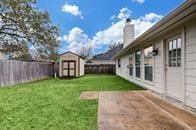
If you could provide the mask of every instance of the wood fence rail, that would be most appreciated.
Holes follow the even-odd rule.
[[[115,67],[117,67],[115,65],[111,64],[86,64],[85,67],[85,74],[110,74],[115,75],[116,73]]]
[[[39,80],[51,77],[53,76],[55,69],[54,64],[49,62],[36,62],[24,61],[6,60],[0,60],[0,87],[5,86],[15,85],[16,84],[29,82],[37,80]]]

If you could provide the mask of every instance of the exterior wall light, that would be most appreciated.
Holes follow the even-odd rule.
[[[157,56],[158,54],[158,48],[157,48],[153,50],[152,53],[153,56]]]

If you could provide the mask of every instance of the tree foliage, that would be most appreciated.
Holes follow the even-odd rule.
[[[53,25],[49,17],[49,13],[45,11],[41,11],[36,8],[36,0],[1,0],[0,3],[0,45],[3,50],[3,51],[10,52],[21,52],[26,51],[28,47],[33,46],[39,52],[48,54],[56,52],[59,46],[59,42],[57,38],[59,34],[59,28],[55,25]]]
[[[86,59],[90,59],[92,55],[92,49],[93,51],[92,46],[84,46],[82,47],[81,47],[79,52],[80,56],[84,57]]]
[[[109,50],[111,50],[120,45],[122,43],[118,42],[114,42],[109,45]]]

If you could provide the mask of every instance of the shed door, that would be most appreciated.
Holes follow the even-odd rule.
[[[65,77],[75,77],[76,75],[76,61],[63,61],[62,63],[62,67],[63,71],[61,72],[64,74],[61,74]]]
[[[178,100],[183,101],[184,99],[184,90],[182,82],[182,64],[181,66],[182,57],[181,59],[182,53],[182,42],[181,37],[176,37],[169,40],[168,41],[166,47],[166,92],[167,96],[169,96]]]

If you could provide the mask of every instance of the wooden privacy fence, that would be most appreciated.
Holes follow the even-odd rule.
[[[6,60],[0,60],[0,88],[1,86],[5,86],[14,85],[20,83],[24,83],[33,81],[38,80],[39,80],[54,76],[53,75],[55,70],[54,64],[49,62],[36,62],[24,61]]]
[[[115,75],[116,74],[116,70],[115,67],[117,67],[113,64],[86,64],[85,67],[85,74],[111,74]]]
[[[54,73],[56,73],[56,76],[59,77],[59,63],[55,63],[57,64],[54,64]]]

